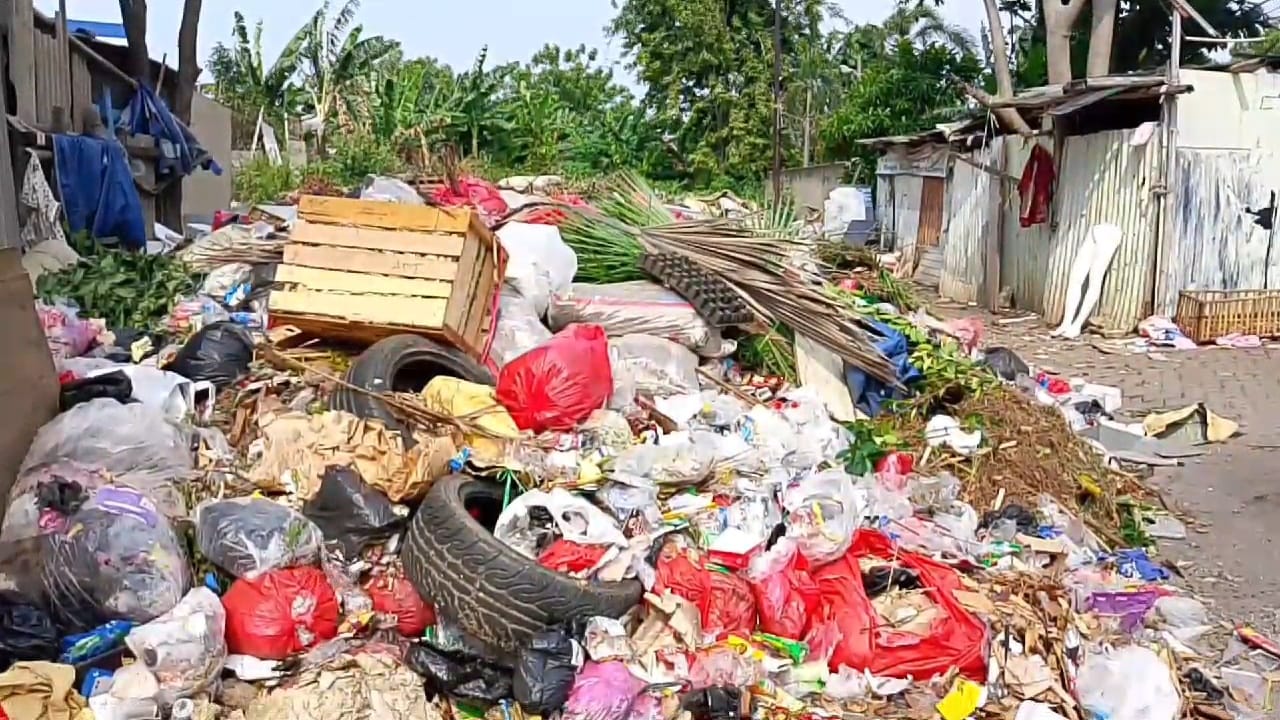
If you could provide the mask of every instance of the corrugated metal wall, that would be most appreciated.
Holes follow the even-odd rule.
[[[923,183],[923,177],[908,175],[895,175],[893,179],[894,227],[895,249],[901,251],[904,257],[911,257],[915,250],[919,227],[921,198]]]
[[[977,302],[984,277],[985,242],[989,232],[994,232],[995,228],[989,224],[992,204],[989,193],[993,191],[990,174],[967,163],[956,161],[953,165],[949,188],[948,228],[942,242],[943,260],[939,291],[943,297],[962,303]],[[969,153],[969,159],[980,164],[987,164],[992,154],[990,148]],[[990,147],[1004,140],[996,138]]]
[[[1128,332],[1150,313],[1155,250],[1157,204],[1151,193],[1159,165],[1160,145],[1154,140],[1138,148],[1128,145],[1132,131],[1112,131],[1068,138],[1059,164],[1053,223],[1024,229],[1019,226],[1019,200],[1014,192],[1005,208],[1005,236],[1001,255],[1002,286],[1013,287],[1015,306],[1039,312],[1050,324],[1062,320],[1070,269],[1078,250],[1092,227],[1100,223],[1112,223],[1121,227],[1123,238],[1104,281],[1102,297],[1093,318],[1109,331]],[[1018,175],[1032,149],[1029,141],[1009,137],[1009,172]]]
[[[1270,267],[1265,266],[1270,233],[1255,224],[1245,208],[1261,208],[1267,205],[1272,188],[1267,184],[1263,165],[1277,163],[1270,154],[1257,151],[1218,151],[1180,150],[1177,154],[1178,168],[1179,202],[1173,228],[1178,241],[1176,262],[1171,264],[1175,279],[1159,302],[1161,309],[1169,314],[1175,310],[1178,290],[1203,289],[1254,289],[1267,287],[1280,288],[1280,249],[1273,250]]]
[[[894,191],[893,176],[877,175],[875,199],[876,215],[881,231],[881,238],[886,250],[896,250],[896,209],[894,205]]]

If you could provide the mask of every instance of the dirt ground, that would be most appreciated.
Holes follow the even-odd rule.
[[[1280,633],[1280,470],[1280,344],[1249,350],[1210,347],[1189,351],[1167,351],[1149,355],[1114,352],[1116,342],[1089,335],[1073,341],[1055,340],[1040,319],[1000,325],[997,317],[979,310],[936,301],[930,304],[935,315],[948,318],[979,314],[986,322],[985,346],[1003,345],[1012,348],[1030,364],[1053,369],[1065,377],[1080,377],[1121,388],[1124,396],[1120,419],[1134,421],[1154,410],[1179,408],[1198,402],[1241,424],[1240,434],[1225,443],[1210,447],[1207,455],[1186,460],[1181,468],[1157,468],[1151,481],[1168,501],[1204,526],[1190,529],[1186,541],[1160,541],[1159,554],[1179,564],[1191,589],[1213,605],[1222,621],[1249,623],[1275,637]],[[1022,317],[1024,312],[1002,317]]]

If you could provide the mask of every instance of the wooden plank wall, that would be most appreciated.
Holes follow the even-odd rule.
[[[36,121],[40,126],[56,129],[71,129],[72,105],[71,74],[71,64],[67,46],[56,35],[34,30],[36,93]]]
[[[89,130],[82,124],[82,116],[85,109],[94,105],[92,77],[87,61],[81,52],[72,51],[70,60],[71,66],[71,83],[72,105],[74,112],[72,120],[74,127],[83,132]]]
[[[16,106],[14,114],[25,122],[32,123],[36,122],[35,46],[34,9],[32,0],[12,0],[12,14],[10,20],[10,57],[10,78],[14,85],[16,94]]]

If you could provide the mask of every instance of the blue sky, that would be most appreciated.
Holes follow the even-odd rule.
[[[400,41],[409,55],[432,55],[459,69],[468,65],[482,46],[488,45],[492,62],[522,61],[547,42],[571,47],[583,43],[598,47],[605,61],[619,60],[619,49],[609,46],[602,30],[614,13],[610,0],[553,0],[541,3],[524,0],[491,0],[406,2],[402,0],[365,0],[358,17],[367,34],[380,34]],[[260,18],[264,23],[264,49],[269,62],[298,27],[320,4],[311,0],[259,0],[250,4],[240,0],[204,0],[199,39],[200,58],[203,62],[217,41],[229,42],[233,11],[239,9],[251,24]],[[170,63],[176,66],[176,38],[183,4],[181,0],[149,0],[148,46],[155,59],[168,53]],[[119,22],[118,0],[65,0],[70,19]],[[889,13],[895,0],[837,0],[852,22],[876,21]],[[944,11],[952,21],[976,30],[981,19],[981,0],[947,0]],[[57,0],[36,0],[36,6],[51,16],[57,8]]]

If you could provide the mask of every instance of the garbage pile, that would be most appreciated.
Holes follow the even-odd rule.
[[[1199,643],[1216,624],[1141,541],[1127,544],[1116,502],[1124,481],[1072,431],[1075,403],[1035,403],[1039,387],[1018,357],[988,347],[980,364],[980,332],[930,319],[889,276],[872,270],[869,283],[830,276],[833,321],[862,328],[878,359],[874,368],[843,363],[835,385],[802,383],[742,365],[743,319],[716,315],[713,288],[693,299],[649,279],[587,284],[559,225],[578,211],[566,202],[526,223],[489,216],[509,257],[487,363],[416,336],[392,336],[352,358],[272,326],[257,298],[278,258],[248,226],[234,226],[243,243],[198,240],[206,293],[174,305],[166,336],[92,324],[65,307],[45,325],[63,377],[63,412],[39,431],[13,487],[0,538],[0,704],[9,717],[182,718],[566,717],[572,720],[645,720],[863,716],[968,718],[1170,720],[1189,711],[1223,718],[1264,707],[1280,649],[1249,631],[1239,633],[1220,672]],[[830,407],[851,404],[860,419],[839,423]],[[391,202],[406,188],[378,183]],[[969,411],[1019,413],[1013,421]]]

